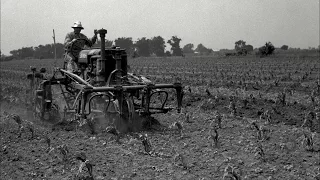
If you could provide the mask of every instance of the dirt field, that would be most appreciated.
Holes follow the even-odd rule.
[[[162,125],[155,125],[150,129],[141,132],[129,133],[121,136],[118,143],[115,136],[107,133],[91,134],[87,127],[62,126],[58,128],[52,128],[52,123],[35,121],[31,112],[22,102],[21,98],[17,99],[25,89],[18,89],[24,82],[13,79],[17,83],[8,89],[8,83],[1,78],[2,91],[1,102],[0,133],[0,179],[89,179],[89,174],[85,165],[79,172],[80,160],[75,159],[80,153],[84,153],[92,166],[93,179],[195,179],[200,180],[237,178],[246,179],[320,179],[320,137],[319,106],[319,95],[315,95],[314,104],[309,99],[309,95],[317,79],[315,75],[320,69],[317,65],[307,79],[300,83],[293,94],[287,93],[285,102],[279,100],[278,96],[288,84],[293,85],[297,80],[280,80],[280,86],[268,87],[274,80],[266,78],[264,82],[259,84],[259,90],[255,90],[256,86],[248,86],[245,90],[235,86],[235,79],[230,78],[221,85],[222,81],[214,80],[214,84],[208,85],[211,76],[205,75],[206,69],[202,70],[201,77],[202,85],[196,83],[198,69],[195,69],[193,74],[186,77],[188,70],[183,76],[175,77],[183,81],[185,88],[182,113],[171,111],[166,114],[153,115]],[[151,79],[159,76],[155,81],[169,81],[173,79],[162,74],[159,69],[150,73],[152,67],[158,67],[156,60],[146,69],[137,69],[142,64],[131,64],[132,69],[136,72],[150,74]],[[151,151],[146,152],[142,142],[137,136],[147,134],[151,147]],[[19,115],[23,121],[22,134],[19,138],[19,126],[12,117],[12,113]],[[25,70],[16,70],[16,79],[21,79],[25,74]],[[298,67],[284,69],[282,74],[286,75],[304,65]],[[228,68],[224,68],[223,75],[218,76],[233,76]],[[33,123],[34,138],[28,128],[28,121]],[[171,126],[175,122],[179,122],[183,127],[181,131],[175,126]],[[1,68],[2,75],[12,66],[8,63],[5,68]],[[255,80],[247,78],[246,83],[256,84]]]

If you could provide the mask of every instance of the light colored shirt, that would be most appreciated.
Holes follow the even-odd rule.
[[[89,39],[83,34],[82,33],[76,34],[73,32],[71,32],[66,35],[64,43],[66,53],[67,52],[71,51],[70,50],[71,41],[74,39],[85,39],[88,41],[84,44],[90,47],[96,42],[97,38],[97,36],[95,35],[90,39]]]

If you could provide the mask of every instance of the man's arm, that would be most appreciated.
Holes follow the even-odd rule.
[[[97,37],[96,33],[91,39],[91,41],[92,45],[91,46],[96,42],[97,38]]]
[[[70,34],[72,33],[68,33],[65,38],[64,44],[65,48],[66,49],[70,48],[71,43],[73,39],[72,35]]]
[[[87,39],[86,45],[90,47],[95,43],[97,39],[97,35],[95,34],[92,38],[88,39],[85,35],[83,35],[85,39]]]

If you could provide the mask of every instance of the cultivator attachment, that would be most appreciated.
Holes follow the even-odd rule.
[[[58,112],[57,105],[53,104],[52,95],[51,83],[50,80],[46,80],[43,74],[47,71],[43,68],[41,68],[38,72],[35,67],[31,67],[32,73],[27,75],[27,77],[30,81],[30,89],[28,95],[29,104],[31,104],[34,116],[37,118],[49,120],[49,119],[53,119],[57,114]]]
[[[109,48],[105,48],[104,45],[106,30],[102,29],[99,31],[102,45],[100,49],[88,49],[80,51],[78,62],[81,71],[72,73],[61,68],[56,68],[53,75],[49,78],[44,77],[45,70],[37,72],[36,69],[32,69],[32,74],[28,75],[31,87],[34,114],[41,119],[47,119],[58,114],[61,119],[83,122],[87,121],[99,121],[97,128],[102,129],[109,125],[114,125],[120,131],[132,131],[140,129],[152,114],[161,113],[166,113],[170,110],[175,109],[171,106],[167,106],[169,100],[173,99],[171,95],[173,90],[175,91],[176,109],[179,114],[181,110],[183,92],[181,83],[165,84],[154,84],[146,78],[127,72],[127,56],[125,50],[118,47]]]

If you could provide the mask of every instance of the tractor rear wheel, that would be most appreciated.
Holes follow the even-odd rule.
[[[55,121],[58,117],[59,119],[59,108],[53,101],[52,103],[52,98],[51,85],[45,85],[43,89],[41,86],[43,86],[39,84],[38,88],[34,90],[33,89],[32,100],[33,104],[32,102],[33,107],[32,108],[33,114],[35,119],[37,119],[41,121]]]

